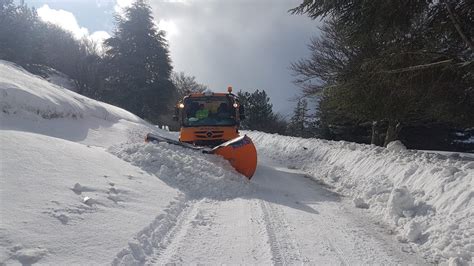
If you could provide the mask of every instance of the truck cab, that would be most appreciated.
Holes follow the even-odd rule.
[[[240,121],[245,119],[244,108],[240,103],[238,97],[232,93],[232,88],[228,87],[228,93],[215,93],[211,92],[197,93],[192,93],[184,97],[176,106],[175,120],[179,121],[180,125],[180,141],[200,146],[204,146],[213,147],[235,138],[239,136]]]

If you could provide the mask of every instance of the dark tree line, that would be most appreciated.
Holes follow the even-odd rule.
[[[172,106],[187,88],[182,87],[193,83],[191,90],[200,89],[206,87],[197,83],[194,78],[183,73],[174,73],[165,36],[165,32],[158,29],[154,22],[150,6],[143,0],[138,0],[125,10],[123,15],[116,15],[115,20],[116,27],[112,37],[106,40],[104,44],[96,44],[86,38],[79,40],[75,39],[72,34],[54,25],[41,21],[34,8],[30,8],[22,3],[17,6],[13,0],[0,0],[0,59],[11,61],[17,63],[35,74],[47,76],[43,66],[51,67],[67,75],[75,81],[78,92],[86,96],[119,106],[143,118],[156,123],[164,123],[171,122],[168,118],[172,111]],[[98,45],[104,45],[104,54],[99,53]]]
[[[23,4],[15,5],[13,0],[0,0],[0,59],[11,61],[16,63],[37,74],[42,74],[37,65],[49,66],[56,69],[66,74],[77,81],[77,86],[81,93],[87,91],[89,87],[96,87],[99,82],[97,76],[99,56],[97,55],[96,48],[93,43],[85,39],[80,41],[75,39],[72,34],[63,30],[57,26],[43,22],[39,19],[35,9],[32,9]]]
[[[280,114],[273,111],[273,106],[270,99],[265,90],[258,90],[258,89],[253,92],[247,92],[239,91],[238,96],[240,101],[245,107],[246,119],[241,122],[242,129],[251,130],[255,130],[270,133],[277,133],[281,135],[285,135],[301,137],[312,137],[317,136],[316,131],[315,114],[311,113],[306,99],[298,99],[292,115],[288,120]]]
[[[302,87],[304,96],[318,96],[318,114],[317,127],[319,136],[330,139],[342,139],[384,145],[395,139],[402,139],[414,148],[448,148],[455,140],[456,134],[468,137],[474,126],[474,52],[473,48],[474,26],[474,2],[465,0],[421,1],[396,1],[344,0],[322,1],[306,1],[290,11],[297,14],[305,14],[314,19],[324,18],[321,36],[312,40],[309,46],[312,56],[292,64],[297,84]],[[425,136],[432,136],[433,131],[443,134],[445,140],[433,139],[431,143],[420,144]]]

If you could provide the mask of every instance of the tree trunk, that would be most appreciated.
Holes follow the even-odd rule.
[[[379,129],[378,121],[373,121],[372,124],[371,144],[379,146],[381,145],[380,140],[380,133]]]
[[[399,122],[397,121],[389,121],[385,138],[384,147],[386,147],[390,142],[398,139],[398,136],[401,129],[401,126]]]

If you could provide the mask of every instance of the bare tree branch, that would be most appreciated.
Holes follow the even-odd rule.
[[[398,73],[402,73],[406,72],[415,71],[421,70],[429,68],[438,67],[443,65],[448,64],[453,62],[453,59],[447,59],[449,60],[445,60],[427,64],[418,65],[400,69],[384,71],[377,72],[380,73],[387,73],[391,74]]]
[[[470,50],[474,52],[474,46],[472,40],[464,33],[460,24],[456,18],[456,15],[452,9],[450,5],[447,1],[443,0],[444,5],[445,5],[448,12],[450,18],[453,23],[456,30],[460,36],[466,44],[466,45]]]

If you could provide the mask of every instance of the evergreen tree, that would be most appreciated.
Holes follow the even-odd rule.
[[[240,104],[244,106],[245,108],[246,119],[242,121],[241,127],[244,129],[256,130],[270,133],[274,133],[285,134],[287,126],[287,123],[283,117],[279,114],[274,114],[272,109],[273,105],[271,104],[270,99],[266,94],[265,90],[256,90],[252,93],[239,91],[238,94]]]
[[[306,99],[303,98],[298,100],[297,105],[296,105],[292,116],[288,125],[287,132],[288,135],[296,136],[301,137],[305,137],[309,136],[310,124],[308,110],[308,104]]]
[[[261,91],[257,89],[256,91],[252,93],[239,91],[238,93],[239,99],[245,107],[246,115],[246,119],[242,123],[242,127],[246,129],[258,130],[262,131],[274,120],[274,115],[272,111],[272,105],[269,98],[264,90]]]
[[[170,79],[172,69],[165,32],[158,29],[154,23],[151,8],[144,0],[138,0],[125,10],[124,16],[116,15],[116,29],[113,36],[105,41],[107,48],[105,59],[106,66],[109,71],[107,79],[105,99],[134,113],[141,117],[157,122],[159,115],[170,111],[170,107],[174,102],[176,90]]]

